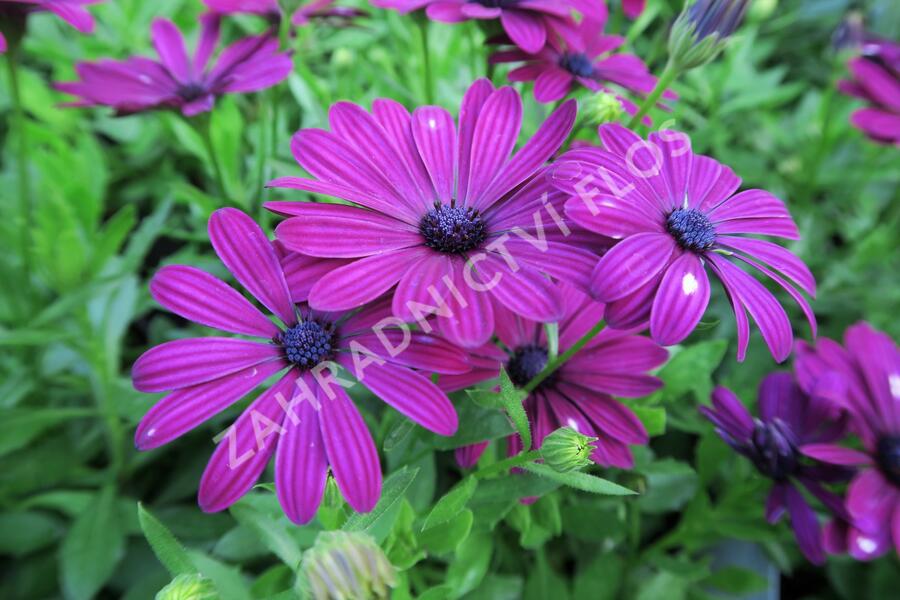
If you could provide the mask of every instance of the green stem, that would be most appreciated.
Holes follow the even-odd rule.
[[[213,167],[215,178],[219,193],[224,204],[228,204],[226,187],[224,177],[211,137],[211,115],[205,115],[199,123],[199,127],[201,136],[210,161]]]
[[[424,76],[424,81],[426,100],[427,104],[433,104],[435,95],[434,92],[434,83],[429,46],[428,23],[427,19],[421,18],[418,23],[420,32],[423,58]]]
[[[30,282],[31,262],[30,233],[32,229],[31,191],[28,173],[28,148],[25,113],[22,102],[17,60],[18,53],[16,48],[11,47],[7,58],[7,62],[14,116],[13,119],[19,144],[17,162],[17,173],[21,223],[19,229],[25,283]]]
[[[639,125],[642,119],[659,100],[668,87],[675,79],[679,73],[670,60],[666,66],[655,87],[649,96],[644,101],[639,111],[633,116],[628,125],[629,129],[633,129]]]
[[[472,477],[483,479],[495,474],[506,471],[513,468],[525,465],[541,458],[540,450],[533,450],[526,452],[522,452],[516,455],[487,466],[480,469],[471,474]]]
[[[605,320],[600,320],[596,325],[563,353],[554,360],[548,362],[544,370],[532,379],[522,390],[529,393],[533,391],[548,377],[563,365],[574,355],[578,352],[604,329],[605,325]]]

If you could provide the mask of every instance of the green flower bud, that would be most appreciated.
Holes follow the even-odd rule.
[[[547,465],[559,472],[568,472],[580,469],[590,464],[590,455],[593,450],[591,444],[599,438],[586,436],[568,427],[564,427],[554,431],[544,439],[541,449],[541,455]]]
[[[668,45],[671,63],[680,71],[685,71],[705,64],[713,60],[724,47],[727,39],[741,23],[749,5],[749,0],[695,0],[685,8],[674,23],[670,35]]]
[[[156,595],[156,600],[217,600],[218,594],[212,582],[201,575],[196,574],[185,574],[179,575]]]
[[[313,548],[305,553],[301,566],[302,585],[309,596],[316,600],[362,600],[388,598],[390,588],[396,586],[396,572],[382,550],[371,537],[365,534],[334,531],[320,533]]]
[[[592,124],[599,125],[618,121],[624,111],[621,102],[614,94],[606,92],[599,92],[589,97],[584,103],[583,109],[587,119]]]

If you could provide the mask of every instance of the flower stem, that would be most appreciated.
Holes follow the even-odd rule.
[[[218,190],[221,195],[221,200],[227,204],[227,194],[223,172],[222,172],[211,136],[210,115],[206,115],[201,119],[199,128],[209,159],[212,165]]]
[[[605,328],[605,321],[601,319],[596,325],[563,353],[554,360],[550,361],[543,370],[528,383],[523,389],[527,393],[534,391],[544,380],[562,366]]]
[[[477,478],[486,478],[492,475],[517,467],[525,465],[541,458],[540,450],[531,450],[533,451],[523,452],[508,458],[482,468],[474,472],[471,476]]]
[[[633,129],[639,125],[642,119],[657,102],[669,86],[679,74],[679,72],[670,60],[666,66],[655,87],[649,96],[645,99],[638,112],[633,116],[628,125],[629,129]]]
[[[418,23],[420,32],[422,49],[424,73],[423,72],[426,101],[429,105],[434,103],[434,82],[432,70],[429,45],[428,22],[426,18],[421,18]]]
[[[30,236],[32,227],[31,192],[28,171],[28,146],[25,114],[22,102],[17,59],[18,53],[17,48],[11,47],[7,57],[7,62],[13,108],[13,119],[18,140],[17,175],[21,222],[19,228],[24,277],[26,283],[30,280],[31,262]]]

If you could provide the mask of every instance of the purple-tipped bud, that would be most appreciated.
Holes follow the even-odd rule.
[[[697,67],[709,62],[723,49],[726,40],[740,26],[750,4],[749,0],[697,0],[685,8],[674,24],[669,39],[670,59],[677,68],[682,71]]]

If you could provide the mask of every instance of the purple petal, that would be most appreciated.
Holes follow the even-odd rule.
[[[656,342],[664,346],[674,345],[682,341],[690,335],[700,321],[709,303],[711,288],[703,263],[695,254],[687,252],[677,259],[667,268],[653,302],[650,325],[651,335]]]
[[[515,44],[523,50],[531,54],[536,54],[544,47],[547,37],[547,32],[542,18],[532,13],[513,9],[504,9],[500,16],[503,28]]]
[[[357,352],[363,354],[370,351],[394,364],[430,373],[451,374],[462,374],[471,371],[471,366],[467,361],[467,354],[461,349],[443,339],[417,331],[403,331],[396,329],[385,329],[375,333],[366,333],[352,337],[352,341],[362,346],[363,349],[357,348]],[[358,357],[361,362],[364,357]]]
[[[573,197],[566,202],[565,209],[566,216],[588,230],[615,239],[620,239],[641,233],[654,232],[662,233],[664,230],[661,223],[661,219],[652,217],[639,209],[628,197],[621,198],[611,195],[595,195],[591,197]]]
[[[246,299],[232,288],[217,278],[199,269],[190,266],[172,265],[161,268],[150,282],[150,292],[158,302],[176,314],[194,322],[229,332],[267,338],[271,338],[278,334],[279,329]]]
[[[718,236],[718,242],[727,247],[737,250],[762,261],[794,281],[805,291],[815,298],[816,284],[814,276],[804,262],[791,252],[783,247],[768,241],[750,238],[731,236]]]
[[[352,262],[348,259],[326,259],[306,256],[296,253],[291,253],[281,260],[282,266],[292,301],[296,303],[307,301],[314,285],[323,277],[329,273]]]
[[[277,447],[275,461],[275,474],[276,490],[279,501],[287,517],[295,523],[302,525],[308,522],[315,516],[321,501],[327,480],[328,462],[320,429],[317,411],[312,402],[304,399],[293,405],[293,412],[296,417],[296,423],[289,416],[282,421],[286,431]],[[314,389],[308,382],[307,389]]]
[[[727,431],[734,439],[746,439],[751,436],[755,428],[753,419],[748,411],[730,389],[719,386],[714,389],[711,397],[715,411],[715,415],[722,425],[726,426]]]
[[[179,83],[187,83],[191,77],[191,67],[189,62],[182,35],[175,25],[170,20],[159,18],[152,23],[151,30],[151,35],[154,47],[162,63]]]
[[[518,93],[510,87],[504,87],[495,91],[484,103],[479,114],[473,135],[471,155],[471,165],[467,191],[465,195],[467,203],[481,210],[490,205],[492,200],[484,195],[508,159],[517,141],[522,121],[522,104]]]
[[[218,256],[233,275],[258,301],[274,313],[287,325],[293,325],[296,321],[294,309],[280,263],[271,244],[259,226],[248,216],[239,210],[231,208],[223,208],[214,212],[209,219],[209,234],[211,242]]]
[[[786,490],[791,485],[783,483],[775,483],[770,491],[766,504],[765,513],[767,521],[772,525],[778,522],[786,510]]]
[[[51,11],[82,33],[93,33],[95,25],[94,20],[90,13],[84,8],[73,2],[42,2],[43,8]],[[89,2],[81,2],[81,4],[86,4]]]
[[[427,318],[430,314],[439,314],[447,310],[442,301],[450,296],[443,279],[446,275],[452,277],[454,268],[452,256],[439,253],[431,253],[412,264],[399,282],[392,301],[393,314],[407,321],[420,321]]]
[[[343,311],[358,307],[380,296],[395,285],[414,261],[431,251],[424,248],[398,250],[361,259],[330,272],[316,283],[310,292],[309,301],[310,305],[319,310],[328,311]]]
[[[649,141],[654,144],[661,150],[662,160],[662,169],[669,197],[675,205],[689,206],[689,201],[687,196],[688,184],[692,170],[693,155],[690,139],[685,133],[669,130],[664,130],[658,133],[654,133],[649,136]]]
[[[799,546],[804,555],[814,564],[821,565],[826,561],[822,545],[821,530],[815,513],[800,493],[792,486],[786,486],[785,491],[787,507],[791,517],[791,523]]]
[[[490,443],[486,441],[477,444],[473,444],[457,448],[454,453],[457,464],[464,469],[468,469],[472,468],[476,465]]]
[[[656,276],[666,265],[675,248],[675,242],[669,235],[657,233],[641,233],[627,238],[615,246],[600,260],[593,274],[592,293],[597,300],[608,302],[620,299],[637,290]]]
[[[441,334],[450,341],[465,348],[473,348],[481,346],[489,340],[494,330],[494,311],[490,293],[473,289],[466,280],[463,270],[469,268],[459,259],[453,266],[452,280],[454,287],[461,299],[457,299],[456,294],[449,293],[445,299],[451,316],[439,315],[437,322]]]
[[[431,106],[417,108],[412,115],[412,131],[416,145],[429,174],[436,193],[436,199],[445,204],[451,204],[454,193],[456,146],[456,131],[453,117],[445,109]]]
[[[213,380],[282,357],[282,350],[275,345],[231,338],[210,337],[175,340],[158,345],[145,352],[135,363],[132,370],[133,386],[141,392],[156,392],[180,389]]]
[[[338,488],[350,506],[357,512],[369,512],[374,508],[381,494],[382,477],[380,463],[377,451],[368,428],[351,400],[340,386],[333,385],[329,388],[334,397],[330,397],[321,387],[318,392],[320,426],[328,457]]]
[[[800,447],[800,451],[805,455],[809,457],[826,463],[845,466],[860,466],[872,464],[872,458],[868,455],[860,451],[829,444],[807,444]]]
[[[279,399],[286,403],[286,398],[292,397],[296,376],[289,373],[253,402],[229,430],[214,452],[201,478],[198,496],[199,505],[204,512],[217,512],[227,508],[243,496],[257,481],[268,463],[283,432],[281,425],[285,415]]]
[[[194,73],[197,74],[203,73],[206,68],[208,62],[219,42],[221,17],[216,14],[209,13],[200,16],[201,29],[199,39],[192,64]]]
[[[688,187],[688,206],[706,212],[710,211],[732,196],[738,190],[742,180],[728,167],[711,158],[696,154],[693,159],[691,175]]]
[[[456,411],[446,394],[426,377],[404,367],[399,367],[389,363],[381,365],[371,364],[360,372],[349,357],[342,356],[338,362],[356,376],[360,382],[377,396],[416,423],[437,434],[447,436],[452,435],[457,431],[458,421]]]
[[[564,98],[569,92],[573,84],[574,78],[570,73],[562,69],[553,67],[549,67],[541,72],[535,80],[534,91],[535,98],[538,102],[546,104],[556,102]]]
[[[533,243],[520,239],[511,239],[504,243],[506,249],[514,260],[537,271],[544,272],[559,281],[568,283],[586,292],[590,284],[591,276],[598,260],[597,256],[591,252],[574,245],[546,241],[546,248],[538,248]],[[500,255],[492,255],[499,259]]]
[[[589,419],[593,422],[598,430],[626,444],[646,444],[649,438],[644,426],[638,417],[626,406],[620,402],[604,394],[597,394],[579,386],[563,383],[559,383],[557,387],[561,393],[586,414]]]
[[[390,142],[414,180],[418,194],[408,199],[412,201],[418,199],[421,207],[426,210],[430,210],[435,193],[430,178],[416,146],[412,131],[412,120],[409,111],[396,101],[387,99],[376,99],[373,104],[373,115],[382,127]]]
[[[489,254],[487,260],[479,263],[477,267],[481,283],[490,287],[490,294],[508,309],[528,319],[540,322],[557,322],[564,314],[564,306],[559,289],[545,276],[530,266],[520,265],[517,271],[511,270],[503,260]]]
[[[458,181],[458,203],[469,204],[466,194],[469,188],[470,174],[472,167],[472,160],[473,148],[472,143],[482,108],[487,100],[494,93],[494,88],[490,81],[482,78],[473,83],[464,95],[459,115],[458,155],[457,159]]]

